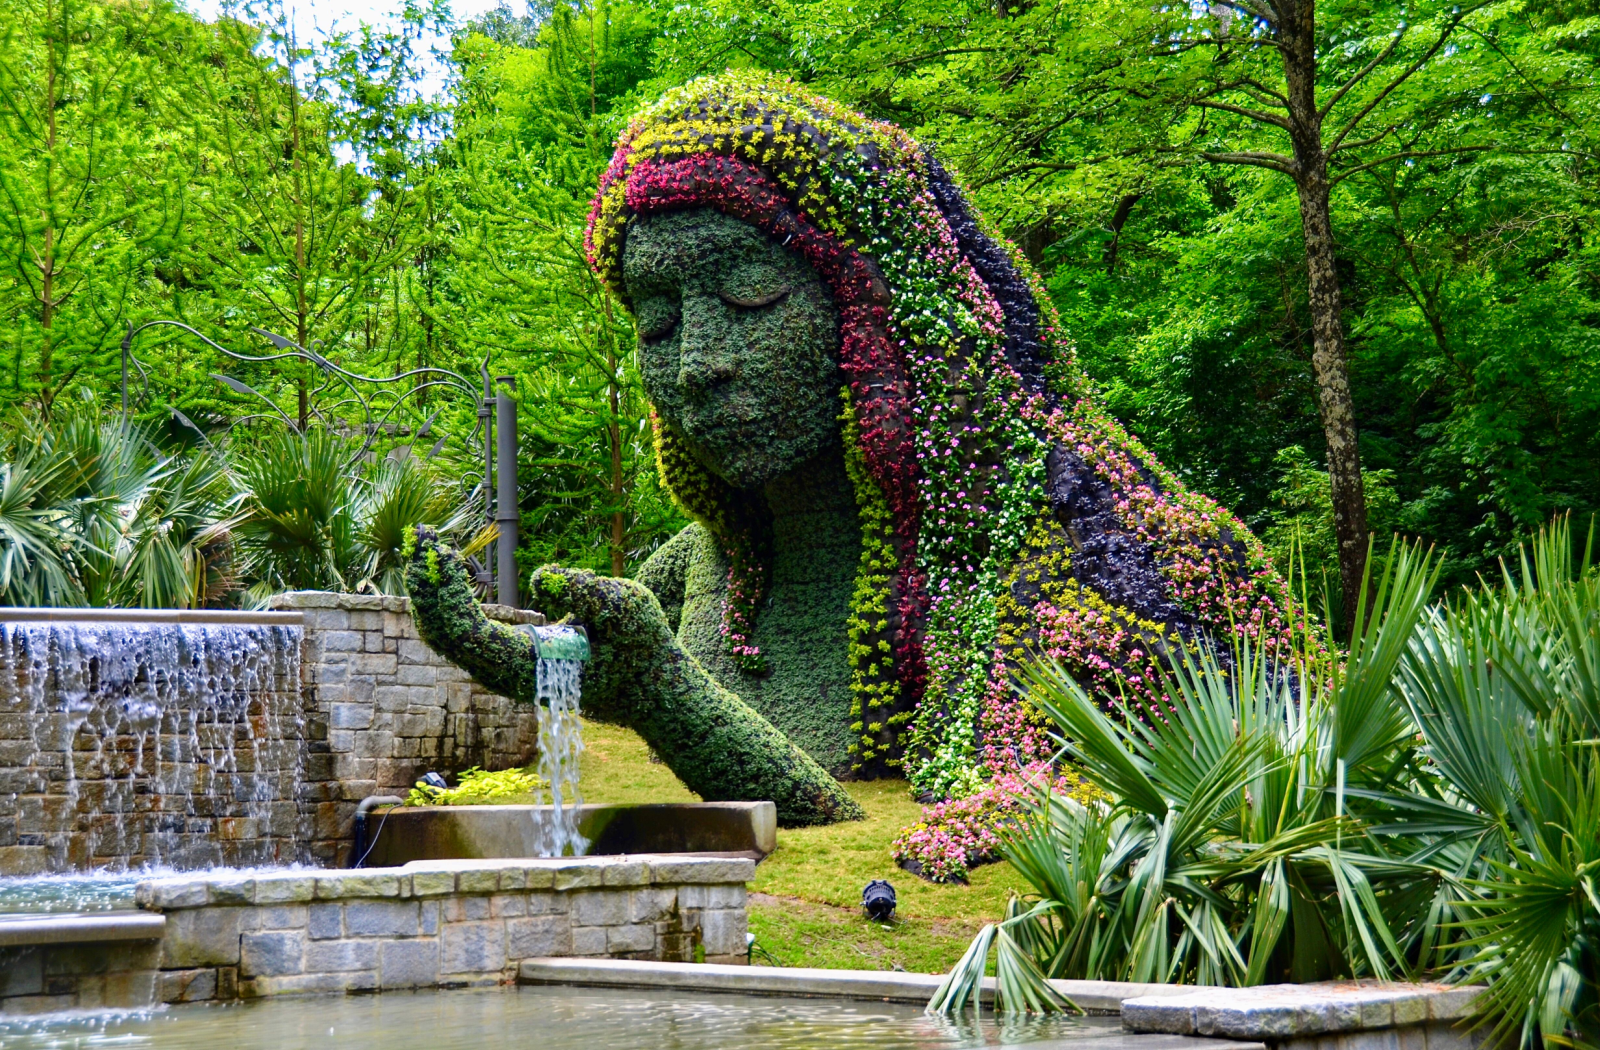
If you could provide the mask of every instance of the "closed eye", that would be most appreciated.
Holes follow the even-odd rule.
[[[678,326],[678,319],[674,317],[666,321],[659,322],[648,329],[640,325],[639,332],[640,338],[647,343],[657,343],[664,340],[675,332]]]
[[[641,304],[637,317],[639,338],[648,343],[657,343],[667,338],[675,332],[681,320],[681,310],[676,300],[668,301],[663,298]]]
[[[741,298],[725,292],[718,292],[718,296],[725,304],[745,309],[756,309],[771,306],[783,300],[790,292],[790,287],[784,286],[769,294],[752,298]]]

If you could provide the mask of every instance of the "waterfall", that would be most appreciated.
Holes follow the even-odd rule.
[[[578,832],[576,807],[582,804],[579,776],[579,756],[583,749],[579,714],[581,663],[578,659],[540,657],[537,661],[537,689],[539,704],[539,772],[548,790],[551,808],[544,817],[538,817],[537,839],[541,856],[582,855],[589,842]],[[576,637],[571,628],[540,627],[542,649],[559,651],[563,638],[554,637],[559,630]]]
[[[301,627],[257,624],[157,624],[59,621],[0,623],[0,710],[16,727],[4,734],[10,746],[0,757],[0,820],[29,829],[17,845],[34,849],[42,870],[151,865],[184,867],[293,861],[302,781],[304,728],[299,703]]]

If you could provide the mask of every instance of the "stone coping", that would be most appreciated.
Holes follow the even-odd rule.
[[[1217,988],[1185,989],[1185,995],[1131,998],[1122,1004],[1124,1026],[1131,1031],[1188,1035],[1280,1040],[1293,1037],[1459,1021],[1469,1017],[1482,987],[1364,981],[1283,984],[1234,989]]]
[[[292,626],[304,624],[304,615],[298,611],[111,608],[87,608],[41,607],[36,608],[0,607],[0,622],[67,622],[217,625],[271,625]]]
[[[321,591],[290,591],[277,594],[268,599],[272,608],[285,610],[332,609],[351,611],[372,611],[411,614],[410,600],[404,596],[359,594]],[[488,618],[507,623],[543,626],[547,623],[546,616],[536,611],[485,602],[481,607]]]
[[[142,909],[161,912],[225,905],[274,905],[350,899],[407,899],[536,890],[562,891],[588,888],[745,883],[754,878],[754,862],[747,859],[673,857],[669,855],[417,861],[398,868],[335,870],[303,869],[246,876],[182,875],[142,881],[136,885],[135,900]]]
[[[1301,1036],[1453,1022],[1468,1018],[1481,987],[1390,983],[1369,981],[1267,986],[1241,989],[1113,982],[1054,980],[1054,988],[1089,1014],[1121,1014],[1123,1028],[1133,1034],[1205,1038],[1204,1046],[1221,1047],[1220,1039],[1244,1040],[1254,1045]],[[523,961],[518,972],[522,983],[664,988],[699,991],[916,1002],[926,1002],[943,982],[943,976],[897,972],[675,963],[616,959],[539,958]],[[981,999],[992,1002],[994,979],[985,979]],[[1160,1050],[1141,1041],[1137,1046]]]
[[[732,965],[692,964],[614,959],[545,958],[523,961],[518,978],[525,983],[549,983],[628,987],[646,987],[811,997],[829,997],[925,1003],[944,981],[943,975],[900,972]],[[1091,1014],[1117,1015],[1126,999],[1187,994],[1193,987],[1139,983],[1057,980],[1050,984],[1082,1009]],[[983,1002],[993,1001],[994,978],[985,978],[982,994]]]
[[[1077,1035],[1058,1040],[1033,1041],[1026,1044],[1027,1050],[1267,1050],[1267,1045],[1258,1041],[1240,1041],[1176,1035],[1138,1034],[1110,1029],[1103,1034]]]
[[[76,913],[34,914],[0,917],[0,946],[95,943],[121,941],[153,941],[163,938],[166,922],[165,916],[134,912],[113,913]]]

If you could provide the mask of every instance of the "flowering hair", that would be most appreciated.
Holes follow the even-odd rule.
[[[839,317],[847,471],[855,487],[863,540],[849,627],[855,759],[866,770],[903,765],[917,787],[941,797],[970,794],[1010,760],[1017,769],[1038,761],[1045,737],[1007,686],[1010,665],[1026,645],[1065,658],[1075,673],[1093,669],[1106,696],[1131,683],[1149,691],[1149,655],[1168,641],[1227,625],[1229,616],[1260,625],[1289,623],[1289,597],[1256,542],[1225,510],[1190,493],[1096,407],[1038,277],[1014,249],[990,229],[937,158],[895,126],[867,119],[777,77],[743,70],[696,81],[670,92],[636,116],[621,136],[592,206],[584,247],[597,273],[627,303],[621,257],[633,218],[687,208],[712,208],[750,224],[805,259],[830,289]],[[722,629],[732,657],[750,670],[762,666],[752,631],[765,586],[769,524],[764,506],[700,467],[667,420],[656,420],[661,479],[689,514],[706,526],[728,554],[731,569]],[[1016,567],[1041,519],[1079,497],[1055,492],[1075,469],[1094,496],[1096,513],[1143,552],[1160,609],[1126,608],[1067,550],[1058,569],[1081,581],[1077,596],[1055,590],[1019,604]],[[1080,627],[1090,635],[1056,644]]]

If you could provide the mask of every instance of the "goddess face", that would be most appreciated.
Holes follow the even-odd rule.
[[[630,224],[623,253],[623,279],[636,316],[643,383],[658,412],[677,432],[703,467],[738,488],[759,486],[807,461],[836,440],[839,429],[839,320],[828,289],[808,264],[754,227],[709,208],[642,216]]]

